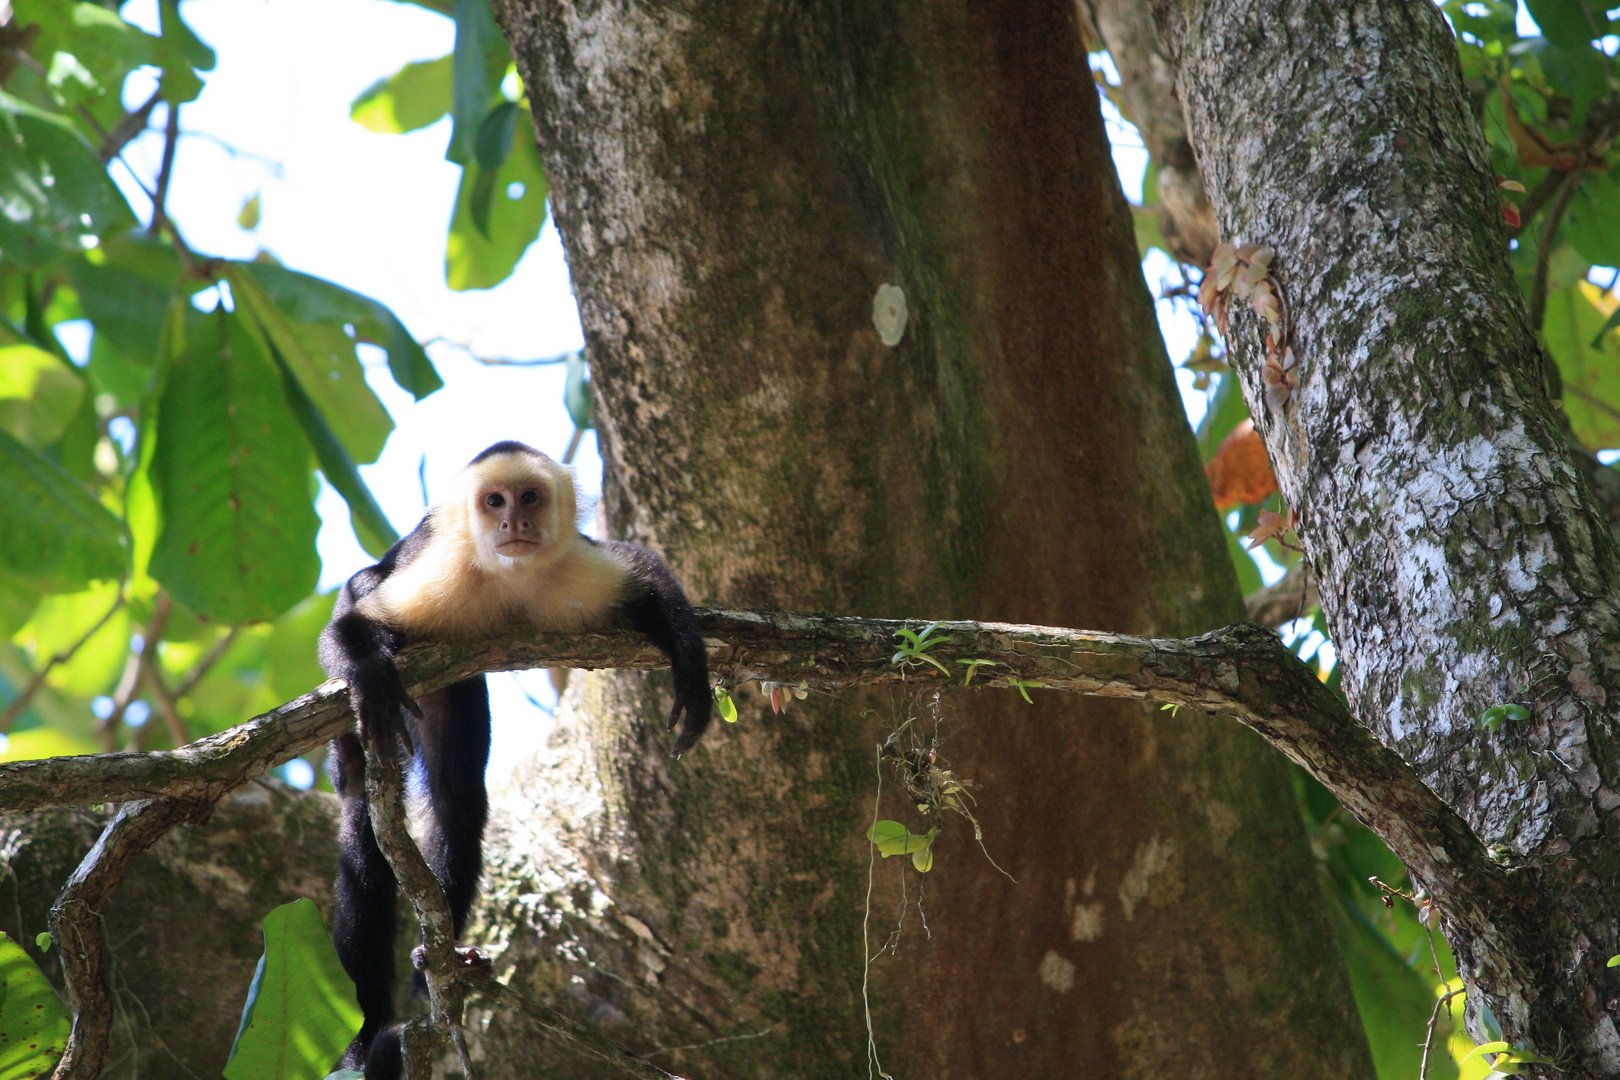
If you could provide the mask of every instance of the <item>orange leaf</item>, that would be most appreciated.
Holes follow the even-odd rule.
[[[1292,513],[1280,513],[1262,510],[1258,518],[1258,526],[1247,535],[1250,542],[1247,546],[1247,550],[1251,550],[1267,540],[1279,536],[1293,525]]]
[[[1250,420],[1245,420],[1231,431],[1221,442],[1212,458],[1204,467],[1217,510],[1225,510],[1241,503],[1259,503],[1278,488],[1268,460],[1264,443]]]

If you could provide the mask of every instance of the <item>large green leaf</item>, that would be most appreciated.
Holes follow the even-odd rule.
[[[318,909],[309,900],[299,900],[275,908],[263,921],[265,948],[250,986],[239,1030],[223,1072],[227,1080],[319,1080],[329,1075],[330,1068],[362,1026],[362,1014],[356,1002],[353,983],[345,973],[321,921]]]
[[[238,272],[246,272],[270,300],[293,321],[339,329],[352,328],[354,341],[380,346],[387,352],[390,372],[396,382],[419,400],[444,385],[421,347],[388,307],[379,302],[325,280],[268,263],[256,261],[239,265]]]
[[[546,217],[546,179],[535,144],[529,113],[521,109],[516,112],[510,152],[491,180],[477,164],[469,163],[464,168],[446,248],[446,278],[452,290],[491,288],[507,278],[531,242],[537,237]],[[488,196],[487,214],[478,214],[480,198]]]
[[[1563,384],[1563,406],[1575,435],[1591,450],[1620,447],[1620,336],[1606,330],[1606,313],[1617,309],[1616,301],[1596,287],[1584,281],[1549,295],[1543,327],[1546,343],[1557,363]]]
[[[37,265],[63,252],[81,252],[83,238],[133,224],[133,215],[90,145],[65,121],[0,91],[0,137],[7,151],[0,155],[0,256],[23,265]]]
[[[57,591],[77,588],[92,580],[117,578],[125,572],[127,545],[122,524],[64,469],[0,430],[0,507],[0,571]]]
[[[1587,47],[1592,40],[1610,33],[1610,24],[1606,14],[1607,5],[1600,0],[1525,0],[1526,6],[1544,36],[1549,40],[1561,46],[1572,49]]]
[[[27,1080],[48,1075],[64,1051],[71,1024],[70,1015],[55,990],[26,951],[6,934],[0,932],[0,1080]]]
[[[454,0],[453,7],[456,34],[453,52],[453,79],[451,113],[453,125],[446,158],[464,166],[472,160],[477,131],[494,101],[501,81],[511,61],[509,49],[495,24],[489,0]]]
[[[1592,173],[1583,178],[1570,201],[1566,214],[1564,228],[1569,241],[1578,252],[1593,263],[1608,266],[1620,266],[1620,187],[1605,173]]]
[[[453,56],[447,55],[436,59],[408,63],[392,75],[374,84],[353,101],[350,114],[352,120],[369,130],[381,134],[398,134],[420,129],[434,123],[449,112],[452,100]]]
[[[367,383],[352,340],[344,331],[341,323],[334,322],[319,287],[321,282],[277,268],[273,277],[282,288],[288,305],[273,302],[244,263],[224,266],[239,307],[263,330],[280,361],[349,455],[361,462],[376,461],[394,425]]]
[[[31,344],[0,345],[0,428],[30,446],[43,447],[56,441],[80,407],[84,397],[84,384],[80,376],[58,357]]]
[[[71,262],[70,271],[82,308],[95,329],[88,370],[99,392],[111,393],[120,405],[137,405],[150,388],[163,320],[176,295],[175,288],[118,266],[94,264],[83,258]]]
[[[287,334],[276,335],[262,320],[256,326],[264,336],[262,343],[282,374],[287,402],[315,453],[319,467],[349,506],[353,528],[363,547],[378,558],[398,540],[398,536],[359,473],[357,464],[321,409],[304,390],[281,348],[287,341]],[[253,281],[235,278],[239,296],[244,298],[244,310],[254,318],[269,305]],[[273,319],[279,314],[272,310],[269,317]]]
[[[233,624],[272,619],[306,596],[314,588],[320,565],[313,545],[319,524],[311,501],[309,448],[288,405],[279,371],[262,351],[252,330],[221,309],[188,330],[183,350],[173,359],[160,401],[150,473],[158,495],[161,528],[151,559],[151,574],[196,613]]]

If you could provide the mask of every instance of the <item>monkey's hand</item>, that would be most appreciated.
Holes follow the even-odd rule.
[[[678,757],[691,748],[705,731],[710,721],[714,696],[708,685],[706,671],[694,679],[689,672],[676,671],[674,703],[667,724],[667,730],[673,730],[680,724],[681,729],[672,749],[672,754]],[[680,722],[684,712],[684,725]]]
[[[397,739],[402,741],[408,752],[415,752],[409,730],[401,721],[402,710],[408,711],[418,719],[422,718],[421,708],[406,691],[392,660],[384,656],[374,656],[355,663],[348,676],[351,703],[361,737],[380,750],[391,748]]]

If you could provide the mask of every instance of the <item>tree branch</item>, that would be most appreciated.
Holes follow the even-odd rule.
[[[1250,727],[1325,784],[1353,814],[1376,832],[1432,895],[1488,907],[1498,897],[1507,873],[1492,863],[1474,834],[1395,752],[1379,742],[1272,632],[1243,623],[1192,639],[1160,639],[1008,624],[953,622],[938,624],[928,658],[973,689],[1019,685],[1190,707],[1231,716]],[[0,764],[0,812],[166,796],[209,800],[350,728],[351,721],[343,685],[332,682],[240,726],[173,751],[58,758]],[[892,663],[899,628],[921,629],[921,623],[775,611],[698,611],[712,666],[724,685],[763,679],[825,692],[905,681],[926,687],[944,684],[945,676],[929,662]],[[638,633],[623,627],[591,633],[542,633],[516,628],[501,637],[458,643],[430,642],[407,649],[400,662],[408,685],[419,694],[480,672],[551,666],[644,669],[668,666],[664,656]]]
[[[96,1080],[108,1047],[113,1009],[105,980],[105,942],[101,920],[102,907],[134,859],[177,824],[207,820],[214,803],[189,799],[157,799],[124,805],[63,887],[51,911],[49,921],[52,938],[58,946],[74,1021],[66,1048],[52,1075],[52,1080]]]

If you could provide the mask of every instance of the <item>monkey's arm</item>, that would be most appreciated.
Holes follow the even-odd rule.
[[[619,604],[633,626],[669,656],[674,680],[674,703],[667,725],[672,731],[684,719],[672,750],[677,757],[693,746],[709,725],[713,701],[708,676],[706,651],[696,617],[680,585],[657,554],[633,544],[605,540],[599,543],[618,554],[630,568],[625,595]]]
[[[395,655],[402,642],[402,635],[392,627],[355,609],[360,602],[401,566],[405,565],[425,541],[425,523],[390,549],[379,563],[355,574],[338,593],[332,619],[319,637],[318,657],[327,675],[347,681],[353,709],[363,738],[384,740],[400,731],[400,711],[404,708],[420,718],[421,710],[406,692],[395,665]]]

